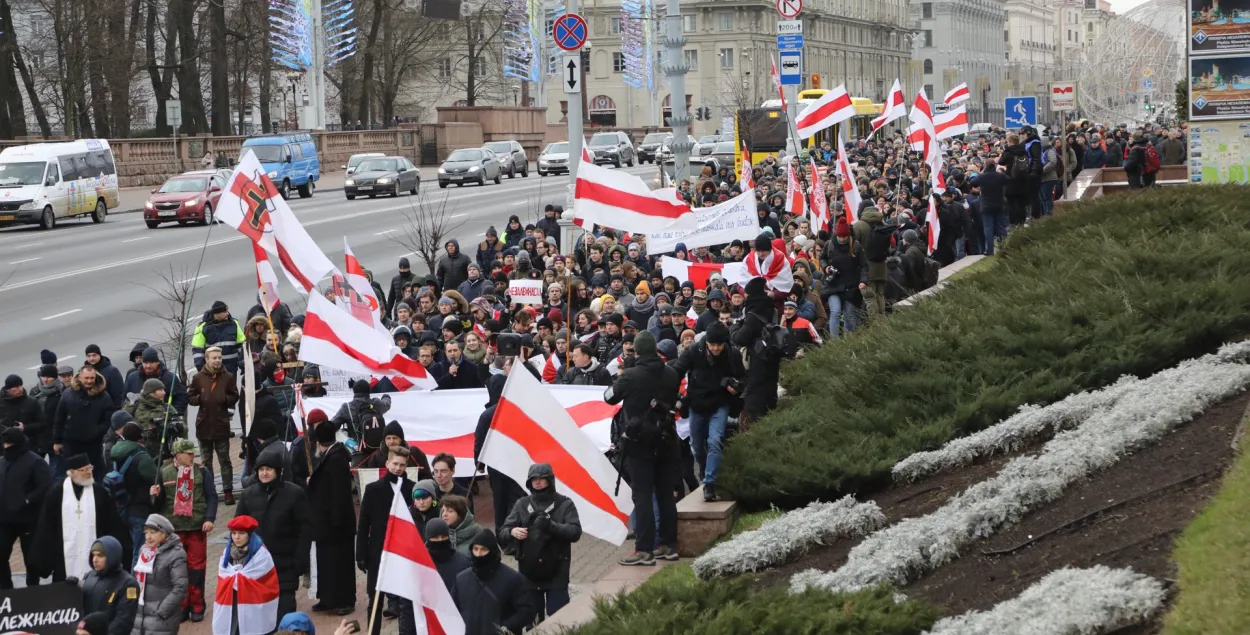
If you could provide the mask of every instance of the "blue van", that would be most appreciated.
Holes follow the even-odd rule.
[[[279,190],[284,199],[290,199],[290,192],[293,187],[297,189],[301,198],[313,197],[316,182],[320,177],[320,164],[315,142],[308,133],[300,134],[280,134],[251,137],[244,141],[240,158],[250,150],[262,165],[271,180]]]

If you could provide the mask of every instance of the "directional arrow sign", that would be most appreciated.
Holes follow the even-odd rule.
[[[582,89],[581,66],[581,54],[566,55],[562,64],[562,84],[564,92],[570,94],[575,94],[580,93]]]

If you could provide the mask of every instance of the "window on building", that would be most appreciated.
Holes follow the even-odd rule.
[[[487,66],[485,57],[480,56],[475,59],[475,76],[480,77],[487,75]]]
[[[622,73],[625,69],[625,62],[623,53],[619,52],[614,52],[612,55],[613,73]]]
[[[698,70],[698,50],[683,50],[684,61],[690,70]]]
[[[719,12],[719,30],[724,31],[732,31],[734,28],[734,16],[732,12]]]
[[[926,95],[931,97],[935,95],[933,91],[933,84],[924,84],[924,88]]]
[[[923,72],[926,74],[933,74],[933,63],[931,59],[925,59],[923,62]]]
[[[723,70],[732,70],[734,67],[734,49],[730,48],[722,48],[719,53],[720,63],[720,68]]]
[[[695,32],[697,27],[696,15],[688,14],[682,16],[683,22],[683,32],[690,33]]]
[[[933,30],[923,30],[923,46],[928,47],[933,47]]]
[[[452,67],[450,59],[444,56],[437,61],[437,72],[439,78],[444,79],[452,77]]]
[[[619,17],[610,17],[609,20],[609,34],[621,34],[621,29],[622,19]]]
[[[932,2],[923,2],[921,5],[922,18],[926,19],[930,19],[933,17],[932,6]]]
[[[1004,31],[1004,42],[1010,42],[1010,32],[1007,28]]]

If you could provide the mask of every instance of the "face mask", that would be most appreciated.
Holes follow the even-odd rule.
[[[449,540],[445,540],[441,541],[431,541],[426,544],[429,553],[433,556],[438,556],[448,554],[452,552],[453,548]]]
[[[486,575],[493,573],[500,563],[501,557],[498,551],[493,551],[483,556],[471,555],[471,564],[474,570],[479,576]]]

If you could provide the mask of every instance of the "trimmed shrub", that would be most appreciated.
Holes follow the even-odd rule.
[[[697,581],[688,567],[668,567],[630,595],[622,594],[612,601],[597,600],[595,621],[564,631],[565,635],[637,635],[643,633],[670,635],[738,635],[818,633],[822,635],[860,635],[865,634],[918,635],[932,626],[938,617],[938,611],[930,605],[909,600],[896,603],[893,591],[885,587],[853,594],[839,595],[815,590],[792,595],[780,586],[754,593],[752,580],[747,576],[728,579],[718,578],[708,584]]]
[[[788,396],[784,406],[730,441],[721,473],[724,488],[751,510],[773,505],[789,508],[888,486],[893,464],[915,452],[937,448],[953,438],[981,430],[1014,414],[1022,404],[1049,405],[1072,393],[1104,387],[1126,374],[1144,377],[1250,334],[1250,188],[1236,186],[1163,188],[1099,199],[1015,233],[990,270],[958,279],[933,298],[822,348],[787,366],[782,377]]]

